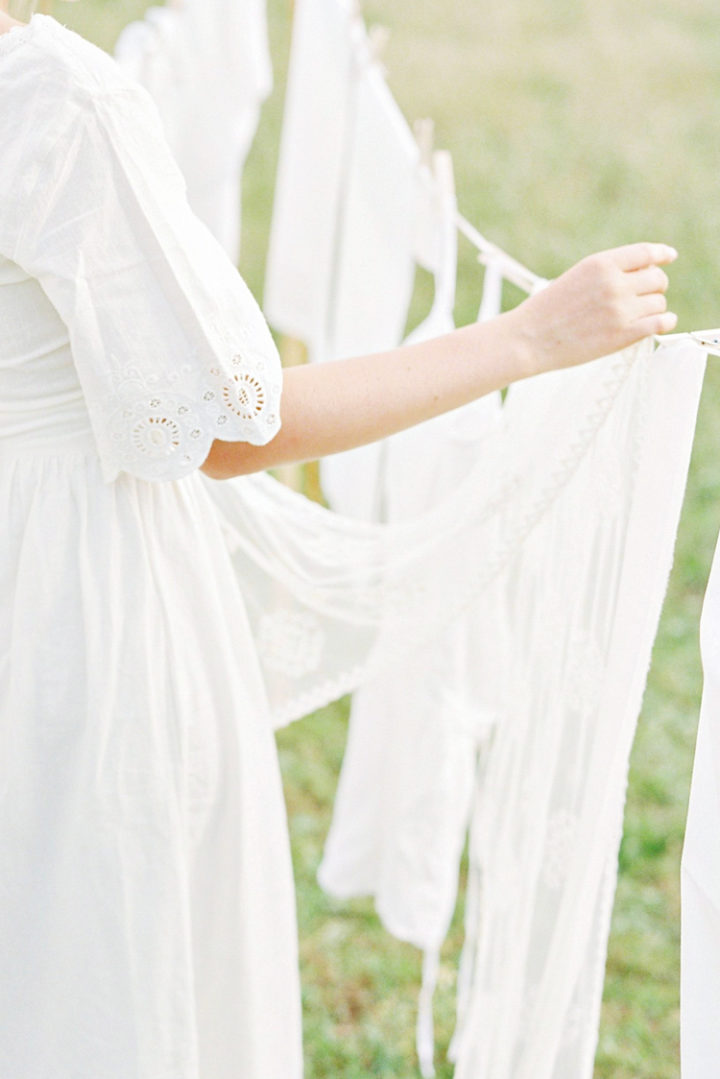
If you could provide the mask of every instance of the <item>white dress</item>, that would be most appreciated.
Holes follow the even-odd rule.
[[[256,305],[219,247],[190,212],[148,96],[127,82],[113,61],[47,17],[36,16],[28,26],[0,37],[0,492],[0,821],[0,1076],[20,1079],[296,1079],[302,1073],[293,891],[283,804],[265,694],[241,596],[203,478],[196,472],[215,436],[264,443],[276,433],[281,374],[274,346]]]

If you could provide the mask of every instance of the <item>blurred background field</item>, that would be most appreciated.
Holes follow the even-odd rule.
[[[720,325],[720,200],[717,189],[720,158],[720,11],[715,0],[536,0],[365,0],[366,18],[393,31],[384,56],[390,82],[409,120],[429,116],[435,120],[437,145],[453,153],[460,209],[488,235],[540,274],[552,276],[589,251],[641,238],[673,242],[682,255],[671,271],[671,300],[683,330]],[[674,1079],[678,1074],[679,864],[701,684],[697,633],[702,596],[720,518],[720,361],[710,360],[672,580],[658,638],[633,757],[595,1079]],[[416,1076],[413,1045],[419,958],[412,949],[391,940],[379,926],[369,903],[335,904],[321,894],[315,880],[343,748],[346,708],[342,703],[283,732],[279,740],[292,830],[301,932],[308,1079]],[[292,7],[290,0],[269,0],[276,82],[245,177],[243,271],[256,294],[261,295]],[[57,2],[54,14],[108,48],[123,25],[149,5],[143,0],[85,0],[77,5]],[[454,970],[462,936],[461,909],[444,955],[435,1015],[441,1054],[452,1033]],[[469,248],[463,247],[457,313],[460,322],[475,317],[482,275]],[[447,1079],[452,1069],[439,1057],[438,1076]],[[419,287],[416,318],[429,299]]]

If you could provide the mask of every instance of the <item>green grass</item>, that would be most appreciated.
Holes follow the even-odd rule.
[[[717,177],[720,160],[720,65],[716,64],[720,17],[716,0],[570,0],[475,3],[459,0],[365,0],[367,18],[388,25],[393,33],[384,58],[392,86],[409,119],[434,117],[438,144],[453,151],[460,209],[487,234],[544,276],[555,274],[589,251],[644,237],[668,240],[682,255],[671,271],[673,305],[685,330],[720,324],[720,202]],[[679,862],[701,683],[696,627],[720,514],[720,362],[710,361],[676,558],[633,756],[595,1079],[670,1079],[678,1075]],[[292,831],[301,933],[308,1079],[415,1076],[413,1030],[419,963],[416,953],[384,935],[367,902],[337,905],[319,892],[315,880],[343,746],[346,709],[341,703],[283,733],[279,740]],[[277,81],[246,175],[243,270],[256,293],[261,292],[291,10],[290,0],[269,0]],[[63,15],[107,46],[124,23],[146,5],[141,1],[84,0],[79,5],[57,4]],[[462,935],[459,911],[443,960],[436,1015],[441,1050],[451,1037],[454,970]],[[475,317],[482,274],[468,246],[463,245],[457,311],[460,321]],[[440,1061],[439,1079],[450,1077],[450,1067]]]

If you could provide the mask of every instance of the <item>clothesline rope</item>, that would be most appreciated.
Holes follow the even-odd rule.
[[[493,262],[501,268],[504,278],[530,294],[547,283],[545,279],[540,277],[508,254],[501,248],[485,237],[462,215],[458,213],[456,221],[459,232],[467,238],[480,253],[482,263]]]

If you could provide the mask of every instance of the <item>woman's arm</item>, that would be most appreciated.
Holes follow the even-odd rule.
[[[659,265],[673,261],[677,253],[667,245],[638,243],[585,258],[535,296],[492,321],[471,325],[439,338],[385,352],[341,361],[290,368],[285,373],[282,401],[282,430],[265,446],[215,441],[202,470],[212,478],[223,479],[292,462],[315,459],[380,439],[462,405],[530,375],[583,363],[626,347],[644,337],[673,330],[677,317],[666,311],[665,292],[669,281]]]

